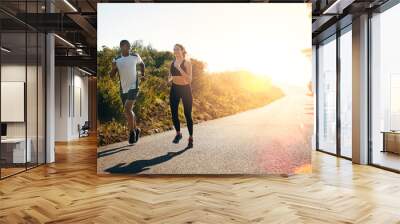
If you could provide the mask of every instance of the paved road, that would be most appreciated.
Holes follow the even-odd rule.
[[[311,138],[313,126],[313,102],[312,97],[306,95],[306,90],[301,88],[291,88],[285,91],[286,96],[266,106],[218,119],[201,123],[194,126],[194,133],[195,139],[194,148],[186,150],[187,138],[187,129],[182,129],[184,137],[179,144],[171,144],[175,131],[169,131],[141,138],[135,146],[128,146],[126,142],[109,145],[98,149],[98,173],[147,174],[288,174],[311,171]]]

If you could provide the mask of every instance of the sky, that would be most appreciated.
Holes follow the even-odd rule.
[[[132,3],[99,3],[98,8],[98,50],[103,46],[112,47],[118,46],[120,40],[125,39],[130,41],[141,40],[145,45],[150,44],[154,49],[173,51],[174,43],[180,43],[184,45],[189,55],[194,58],[206,62],[208,71],[215,72],[230,70],[247,70],[260,75],[266,75],[270,77],[277,83],[302,85],[311,79],[311,59],[304,54],[302,50],[311,48],[311,21],[309,4],[246,3],[204,4],[195,3],[189,4]]]

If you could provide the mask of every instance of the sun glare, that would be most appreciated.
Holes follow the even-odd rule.
[[[184,45],[190,56],[206,63],[209,72],[217,72],[241,70],[246,70],[261,76],[269,76],[274,82],[301,85],[308,82],[311,77],[311,60],[301,51],[311,46],[311,39],[309,35],[311,31],[310,4],[261,4],[256,7],[252,4],[214,4],[211,8],[207,4],[194,6],[182,4],[162,4],[152,5],[152,7],[128,5],[121,6],[117,4],[104,9],[100,6],[99,11],[102,16],[99,19],[99,45],[114,46],[122,38],[133,40],[143,40],[144,44],[150,44],[158,50],[172,51],[174,43],[180,43]],[[135,23],[135,29],[127,29],[136,18],[146,18],[139,23]],[[127,19],[121,20],[112,13],[125,14]],[[113,27],[113,32],[109,32],[109,27]],[[135,15],[132,19],[128,17]],[[115,27],[115,23],[120,25]]]

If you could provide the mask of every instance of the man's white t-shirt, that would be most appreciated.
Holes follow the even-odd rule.
[[[130,53],[129,56],[125,56],[121,55],[115,58],[114,57],[113,63],[116,63],[120,77],[121,86],[122,90],[123,93],[127,93],[130,89],[134,89],[138,88],[137,77],[137,73],[136,68],[137,64],[144,63],[139,55],[134,53]]]

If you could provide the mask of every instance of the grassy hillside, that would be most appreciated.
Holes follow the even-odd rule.
[[[205,72],[205,63],[192,58],[193,72],[193,80],[192,84],[193,96],[193,118],[195,123],[230,115],[239,112],[263,106],[283,96],[283,92],[278,87],[274,86],[268,78],[257,76],[245,71],[226,72],[209,74]],[[146,63],[146,76],[140,81],[140,94],[135,105],[134,111],[137,117],[138,124],[145,135],[161,132],[173,128],[169,104],[169,91],[170,85],[167,81],[168,70],[173,57],[171,52],[158,51],[149,46],[143,46],[139,41],[133,45],[133,51],[138,52]],[[123,112],[123,106],[119,96],[119,81],[111,79],[108,75],[111,68],[111,59],[117,55],[117,49],[104,48],[98,52],[98,115],[100,124],[98,130],[98,145],[105,145],[126,140],[128,133]],[[182,104],[180,109],[180,120],[185,123]]]

